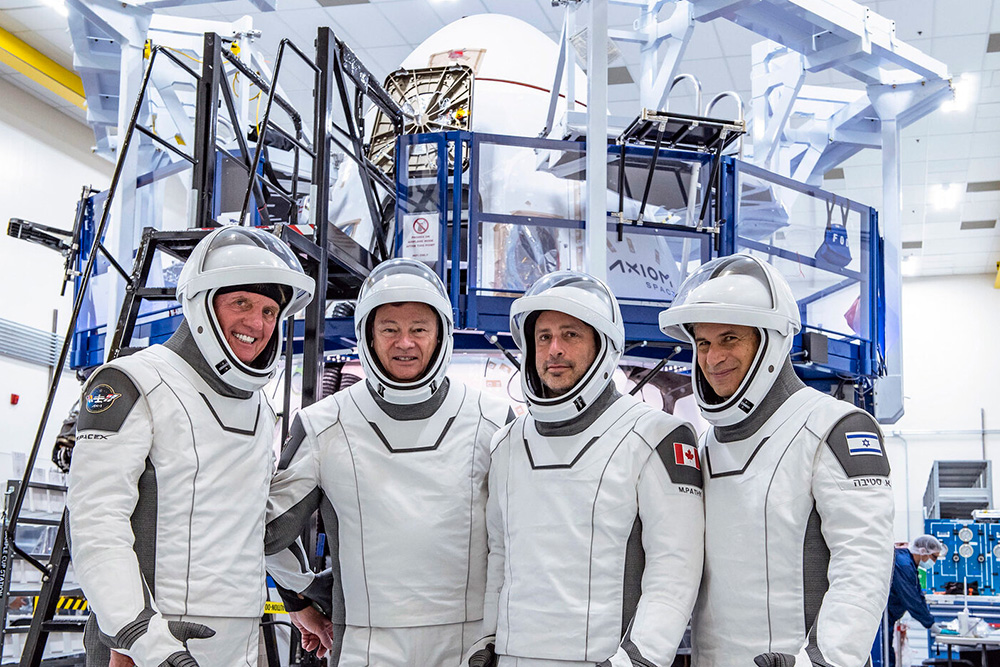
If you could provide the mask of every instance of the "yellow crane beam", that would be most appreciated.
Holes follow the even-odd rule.
[[[4,29],[0,27],[0,61],[52,92],[82,109],[86,109],[86,99],[82,81],[78,75],[49,58]]]

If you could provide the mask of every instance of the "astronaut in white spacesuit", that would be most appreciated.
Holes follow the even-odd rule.
[[[618,302],[603,281],[578,272],[560,271],[541,277],[511,308],[510,331],[522,354],[522,387],[530,413],[502,428],[494,438],[487,508],[490,547],[484,637],[469,662],[497,659],[499,667],[545,667],[670,665],[686,628],[696,596],[703,560],[702,474],[697,456],[695,433],[689,424],[616,390],[611,377],[623,352],[625,333]]]
[[[747,254],[719,258],[701,266],[682,285],[671,307],[660,314],[660,327],[671,337],[692,342],[698,359],[692,366],[692,383],[702,414],[713,426],[702,436],[701,451],[705,475],[706,546],[705,573],[693,620],[693,659],[699,667],[834,665],[838,667],[860,667],[866,663],[888,594],[893,558],[892,522],[894,505],[880,427],[868,413],[804,385],[795,374],[789,357],[793,336],[801,328],[798,306],[787,282],[773,266]]]
[[[457,666],[474,641],[481,636],[487,548],[485,520],[486,487],[491,436],[511,415],[508,405],[445,377],[453,349],[452,305],[439,278],[423,263],[403,258],[385,261],[374,269],[360,290],[355,316],[358,352],[367,379],[300,411],[292,425],[270,490],[266,547],[269,566],[282,561],[317,507],[323,520],[333,563],[332,578],[318,577],[304,569],[294,578],[272,572],[307,648],[330,652],[332,666]],[[318,603],[333,616],[331,624],[310,603]]]
[[[68,501],[73,567],[93,613],[86,634],[88,665],[190,666],[257,665],[259,620],[265,603],[264,519],[274,455],[272,443],[275,415],[260,389],[275,375],[281,346],[280,322],[309,303],[315,284],[283,241],[262,230],[236,226],[213,231],[196,246],[179,276],[177,293],[185,319],[169,341],[107,363],[95,372],[85,388],[69,479]]]

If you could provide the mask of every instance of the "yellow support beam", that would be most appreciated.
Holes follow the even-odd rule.
[[[81,108],[86,110],[86,99],[82,81],[78,75],[52,60],[4,29],[0,27],[0,61],[59,96]]]

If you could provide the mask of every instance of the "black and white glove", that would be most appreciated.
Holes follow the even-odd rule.
[[[198,663],[188,651],[187,641],[191,639],[206,639],[215,635],[215,631],[206,625],[183,621],[167,621],[159,614],[150,609],[146,609],[133,621],[120,630],[112,640],[112,648],[127,655],[136,663],[137,667],[198,667]]]
[[[775,652],[758,655],[754,658],[754,662],[757,667],[794,667],[796,663],[796,657],[792,655]]]
[[[495,667],[497,663],[495,648],[495,635],[488,635],[478,641],[472,646],[467,655],[467,663],[468,667]]]
[[[597,664],[597,667],[633,667],[637,665],[651,665],[652,663],[647,660],[636,651],[634,657],[623,647],[619,647],[615,654],[606,660]]]
[[[301,611],[313,603],[317,604],[324,615],[330,617],[332,610],[332,600],[333,578],[332,568],[315,574],[313,580],[304,590],[299,593],[285,589],[279,586],[278,591],[284,604],[286,611],[293,612]]]

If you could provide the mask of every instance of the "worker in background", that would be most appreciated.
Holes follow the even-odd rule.
[[[69,479],[68,504],[74,570],[92,611],[85,635],[88,665],[185,666],[257,665],[260,620],[266,597],[263,541],[265,511],[273,462],[273,435],[276,418],[261,389],[275,375],[281,348],[281,320],[299,311],[311,300],[314,284],[289,248],[277,237],[258,229],[235,226],[214,230],[195,247],[179,276],[176,292],[185,318],[169,341],[107,363],[91,377],[84,391]]]
[[[919,582],[918,568],[929,573],[943,551],[943,546],[938,539],[930,535],[922,535],[909,544],[895,548],[894,566],[887,608],[889,627],[893,628],[906,611],[917,621],[934,634],[938,634],[939,628],[932,615]],[[890,639],[889,666],[893,667],[896,663],[893,643]]]
[[[884,608],[891,576],[893,500],[888,463],[878,425],[868,413],[804,385],[795,374],[789,357],[793,336],[801,328],[798,305],[787,282],[774,267],[750,255],[734,255],[710,260],[684,280],[671,307],[660,315],[660,328],[669,336],[693,344],[692,384],[701,412],[711,426],[702,436],[701,449],[705,475],[706,547],[705,575],[693,617],[692,647],[694,664],[700,667],[841,665],[845,667],[865,665]]]
[[[611,377],[623,353],[625,333],[618,302],[605,283],[581,272],[558,271],[539,278],[510,308],[510,333],[523,355],[521,382],[529,413],[503,428],[494,438],[487,510],[490,546],[484,634],[468,664],[491,664],[495,654],[500,667],[569,667],[670,665],[685,631],[696,595],[703,559],[702,473],[697,455],[695,433],[688,423],[617,391]]]
[[[358,353],[367,379],[300,411],[292,424],[270,492],[266,541],[268,564],[286,562],[298,536],[318,507],[325,527],[333,563],[332,579],[302,570],[292,579],[273,572],[294,624],[302,630],[304,648],[330,654],[330,664],[343,667],[459,666],[464,654],[481,635],[487,552],[485,510],[491,436],[512,414],[507,405],[445,376],[453,350],[452,306],[441,280],[425,264],[409,259],[389,259],[376,267],[361,288],[355,313]],[[332,612],[332,619],[318,612],[314,602]]]

